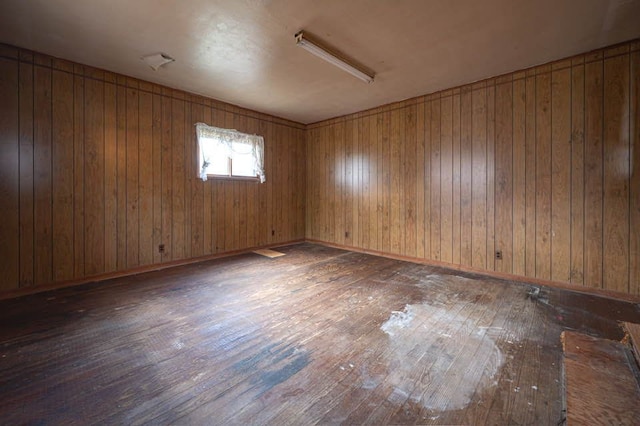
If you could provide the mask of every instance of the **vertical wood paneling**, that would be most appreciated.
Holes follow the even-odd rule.
[[[496,131],[495,160],[495,249],[502,252],[502,260],[495,259],[495,270],[510,273],[512,272],[513,260],[513,172],[512,168],[513,164],[513,88],[512,83],[497,84],[496,91],[495,127]],[[494,258],[493,250],[487,254]]]
[[[577,284],[583,284],[584,280],[584,176],[584,86],[584,60],[577,62],[576,66],[572,67],[571,98],[571,195],[571,272],[571,282]]]
[[[322,215],[308,215],[307,237],[351,246],[525,276],[599,287],[622,292],[639,293],[640,243],[640,185],[637,170],[638,156],[638,43],[635,42],[453,89],[310,125],[308,133],[323,161],[307,161],[309,187],[307,207],[321,209]],[[369,231],[360,223],[351,239],[344,240],[334,227],[345,217],[354,217],[354,209],[370,217]],[[346,153],[335,147],[354,146],[369,166],[369,175],[350,174],[349,160],[357,151]],[[338,166],[331,178],[317,179],[319,168],[346,162],[348,166]],[[338,138],[334,133],[337,123],[351,129]],[[344,201],[345,209],[331,204],[333,198]],[[368,214],[361,205],[363,199],[371,202]],[[339,181],[359,182],[351,186],[339,185]],[[502,260],[495,260],[495,250],[502,251]],[[362,183],[369,177],[371,186]]]
[[[354,120],[350,120],[345,123],[344,134],[345,136],[343,141],[344,149],[344,174],[345,178],[343,195],[344,211],[344,230],[345,228],[344,245],[354,246],[353,236],[354,232],[353,219],[353,209],[354,201],[357,202],[356,195],[353,191],[354,187],[354,173],[353,132]],[[292,166],[290,164],[289,170]]]
[[[640,201],[638,107],[638,42],[612,50],[605,50],[334,120],[303,127],[169,89],[22,51],[19,57],[0,59],[3,153],[2,215],[7,226],[2,231],[5,274],[10,277],[3,291],[33,284],[39,285],[252,246],[306,237],[375,250],[598,287],[640,294]],[[267,179],[265,184],[216,180],[198,181],[193,125],[197,120],[265,136]],[[495,261],[493,250],[503,251],[503,261]],[[165,244],[165,255],[159,254],[157,245]]]
[[[584,199],[585,211],[585,224],[584,228],[585,246],[584,263],[585,271],[584,284],[591,287],[602,287],[603,283],[602,267],[603,259],[602,247],[603,243],[603,149],[602,139],[603,125],[602,121],[603,117],[602,105],[603,99],[603,61],[596,61],[585,65],[585,145],[584,149],[585,163]]]
[[[85,185],[84,204],[85,227],[84,231],[85,243],[85,272],[88,276],[104,273],[104,204],[105,200],[104,185],[104,83],[87,77],[85,81],[84,106],[85,115],[84,132],[85,151],[84,162],[84,179]]]
[[[345,233],[347,230],[345,226],[345,195],[348,191],[346,183],[345,150],[345,143],[344,139],[345,133],[344,122],[334,124],[335,155],[333,157],[333,180],[336,190],[334,194],[335,198],[335,210],[338,214],[335,215],[335,223],[333,228],[334,232],[334,240],[340,244],[344,244],[345,238]],[[284,166],[281,163],[278,169],[284,176],[286,171]],[[280,127],[282,133],[285,130]],[[279,209],[280,215],[283,209]]]
[[[185,102],[176,98],[172,99],[171,133],[172,139],[171,144],[172,152],[171,156],[172,180],[171,184],[172,188],[172,220],[170,224],[171,228],[172,242],[172,260],[184,259],[185,247],[185,200],[184,187],[185,173],[184,169],[185,165],[185,131],[184,127],[185,107]]]
[[[452,96],[446,96],[441,99],[440,106],[440,153],[441,161],[440,165],[441,175],[440,189],[441,199],[441,209],[440,213],[441,217],[441,248],[440,257],[442,261],[452,263],[452,226],[453,204],[453,182],[452,133]]]
[[[630,259],[629,279],[630,287],[629,293],[639,295],[640,293],[640,232],[637,231],[640,229],[640,51],[631,52],[630,59],[630,134],[631,138],[630,145],[631,154],[629,159],[630,163],[630,249],[629,255]],[[640,46],[640,43],[635,43],[636,48]]]
[[[356,168],[354,176],[354,186],[353,193],[355,197],[352,214],[353,216],[353,233],[352,240],[356,246],[370,246],[370,217],[372,198],[370,195],[371,187],[369,180],[369,171],[372,165],[367,160],[375,156],[368,151],[373,145],[369,137],[369,131],[365,132],[363,128],[364,124],[364,120],[360,118],[354,121],[352,131],[354,160]],[[307,199],[310,193],[306,193]]]
[[[19,137],[20,141],[19,178],[20,195],[19,206],[19,237],[20,241],[19,254],[20,271],[19,272],[18,287],[29,286],[33,285],[34,263],[34,171],[33,164],[34,146],[33,141],[34,129],[33,64],[21,62],[19,66]],[[11,96],[1,96],[0,100],[11,101]],[[1,114],[5,119],[11,117],[11,113],[5,114]],[[4,71],[0,75],[4,76]]]
[[[603,252],[603,273],[607,280],[609,288],[616,291],[629,292],[629,187],[630,169],[629,160],[630,156],[629,145],[629,55],[624,55],[604,59],[604,73],[603,114],[604,128],[603,147],[604,151],[603,166],[604,177],[603,224],[604,239]]]
[[[392,252],[390,240],[390,203],[391,173],[390,168],[392,165],[392,161],[389,161],[391,154],[390,146],[392,142],[390,136],[391,115],[389,111],[382,112],[382,126],[380,130],[381,134],[381,142],[382,158],[386,161],[382,161],[382,183],[379,189],[379,200],[381,197],[382,207],[381,213],[382,219],[382,241],[380,250],[386,252]]]
[[[84,166],[84,151],[85,147],[84,134],[84,77],[76,74],[74,77],[74,190],[74,213],[73,217],[74,225],[74,278],[78,279],[85,276],[85,241],[84,234],[85,226],[84,193],[85,183]],[[81,72],[83,67],[76,66]],[[40,260],[36,258],[36,264]]]
[[[399,113],[398,132],[400,144],[399,143],[398,180],[399,181],[398,194],[399,200],[398,205],[399,209],[398,216],[398,224],[399,228],[398,233],[399,244],[398,253],[406,255],[407,214],[408,209],[405,191],[407,184],[406,167],[407,163],[406,156],[406,134],[405,130],[406,126],[406,117],[405,108],[401,108],[397,110]]]
[[[512,173],[513,183],[512,187],[513,191],[513,266],[512,273],[519,275],[525,275],[526,261],[526,174],[527,167],[526,152],[526,84],[522,75],[521,77],[513,81],[513,93],[512,97],[513,101],[513,156]]]
[[[526,96],[525,105],[525,157],[526,161],[525,168],[525,201],[526,209],[525,216],[526,220],[525,231],[525,276],[536,277],[536,167],[537,163],[536,154],[536,79],[533,72],[527,72],[525,87]]]
[[[210,181],[202,182],[203,186],[203,224],[204,242],[203,253],[214,253],[213,237],[214,221],[212,199],[212,189],[213,187]],[[207,123],[212,123],[212,112],[210,106],[205,106],[203,111],[202,122]],[[256,234],[255,245],[259,245],[259,239]],[[255,134],[259,132],[256,124],[254,130]],[[259,222],[259,218],[255,218],[256,227]],[[256,198],[255,194],[252,198]]]
[[[472,159],[472,95],[470,86],[462,89],[460,110],[461,120],[461,150],[460,154],[461,198],[460,206],[461,210],[461,233],[460,264],[467,266],[472,266],[472,172],[473,168]]]
[[[425,250],[425,228],[426,224],[424,219],[425,215],[425,166],[424,162],[425,154],[425,109],[424,102],[419,102],[416,109],[416,151],[417,171],[416,180],[417,178],[416,193],[416,216],[417,224],[416,228],[417,242],[416,256],[423,259],[426,255]]]
[[[126,236],[127,258],[127,267],[133,267],[139,264],[140,257],[139,256],[139,220],[140,216],[139,195],[139,169],[138,165],[140,160],[139,153],[139,93],[135,88],[129,87],[126,91],[126,198],[127,202],[126,219]]]
[[[370,180],[377,180],[375,187],[375,192],[372,194],[375,200],[375,210],[371,213],[370,217],[374,219],[373,227],[378,230],[372,237],[374,242],[373,247],[377,247],[377,250],[384,251],[383,241],[384,229],[384,181],[385,177],[384,168],[384,150],[383,143],[385,142],[383,138],[384,125],[384,114],[378,114],[377,116],[373,115],[369,117],[370,127],[370,131],[372,142],[376,147],[376,170],[371,169]]]
[[[104,89],[105,104],[104,113],[104,171],[105,205],[104,249],[105,253],[104,268],[105,272],[112,272],[117,270],[118,240],[117,234],[118,224],[118,191],[117,186],[118,182],[117,165],[117,93],[116,84],[106,83]]]
[[[486,135],[486,236],[486,264],[485,268],[488,270],[495,270],[495,258],[494,254],[495,242],[495,170],[496,170],[495,157],[495,81],[491,80],[487,82],[487,94]],[[511,252],[507,254],[511,257]]]
[[[139,138],[138,163],[139,229],[139,265],[147,265],[153,263],[154,248],[153,243],[153,224],[154,216],[153,207],[154,207],[153,198],[153,96],[151,93],[139,91]]]
[[[551,279],[557,281],[570,282],[571,236],[571,122],[571,92],[572,84],[570,67],[562,70],[552,72],[552,91],[551,154],[552,163],[551,188]]]
[[[355,164],[354,177],[354,185],[352,192],[355,198],[352,211],[353,231],[352,239],[355,246],[370,246],[371,240],[370,234],[371,230],[370,221],[371,203],[373,202],[370,195],[371,188],[371,184],[369,180],[369,171],[372,166],[367,160],[373,156],[370,152],[373,145],[369,137],[369,129],[365,134],[364,129],[365,120],[359,117],[355,120],[352,129],[353,152]],[[309,192],[304,195],[309,198]]]
[[[378,194],[378,184],[382,175],[381,171],[380,152],[378,137],[377,119],[374,115],[361,119],[361,126],[362,136],[359,140],[359,144],[363,157],[363,161],[366,166],[362,172],[362,187],[365,192],[363,196],[368,199],[368,223],[364,222],[364,228],[368,230],[363,234],[363,239],[369,237],[368,241],[363,241],[363,246],[375,250],[379,250],[379,226],[380,222]],[[368,154],[368,158],[363,156]]]
[[[482,87],[472,91],[472,171],[471,175],[472,183],[472,230],[471,234],[472,256],[472,266],[485,269],[487,261],[486,256],[487,220],[486,216],[487,176],[487,89]]]
[[[184,177],[183,182],[183,187],[180,191],[183,195],[184,208],[183,215],[184,238],[183,243],[184,250],[183,257],[188,258],[192,257],[192,245],[194,240],[194,236],[192,232],[192,219],[191,215],[192,209],[192,183],[194,178],[195,168],[193,166],[195,159],[195,154],[193,149],[195,141],[195,132],[191,116],[192,104],[189,100],[189,95],[185,95],[187,102],[184,103],[184,118],[182,138],[183,148],[183,168],[181,172]],[[173,95],[179,97],[181,93]],[[229,128],[236,128],[232,126]]]
[[[416,155],[417,151],[416,146],[416,107],[413,105],[405,108],[404,150],[404,163],[403,168],[405,172],[404,180],[405,224],[404,228],[405,244],[405,255],[416,257],[417,254],[416,227],[416,212],[417,208],[416,203],[417,172]]]
[[[53,265],[52,252],[52,161],[51,130],[52,99],[51,90],[52,83],[51,69],[41,66],[35,66],[34,71],[34,176],[34,257],[35,261],[34,268],[34,284],[39,285],[51,282]]]
[[[152,181],[153,187],[152,194],[153,200],[153,263],[157,264],[162,262],[162,253],[158,250],[158,246],[163,243],[162,226],[162,175],[159,173],[153,173]],[[162,170],[162,142],[163,138],[162,119],[162,98],[159,94],[154,93],[152,101],[152,123],[153,128],[152,141],[152,171]]]
[[[539,74],[536,78],[536,270],[535,277],[545,279],[551,279],[551,184],[551,118],[552,114],[551,107],[551,80],[549,72]]]
[[[0,150],[2,154],[2,182],[0,186],[0,215],[4,226],[0,232],[3,280],[0,291],[10,291],[33,284],[43,286],[170,261],[303,238],[305,230],[305,126],[88,67],[17,50],[17,57],[0,58]],[[211,180],[204,183],[198,179],[194,125],[196,120],[264,135],[267,149],[267,183]],[[335,192],[345,206],[351,201],[345,194]],[[162,243],[166,249],[163,254],[157,249]],[[271,199],[267,208],[267,190]]]
[[[117,269],[122,270],[127,268],[127,215],[128,210],[127,197],[127,112],[126,104],[127,98],[127,88],[119,84],[116,89],[116,138],[117,200],[117,218],[116,222],[117,234]]]
[[[163,261],[170,261],[173,257],[173,240],[172,235],[173,225],[173,188],[172,184],[173,178],[173,169],[172,164],[173,160],[172,133],[172,98],[163,95],[161,108],[162,122],[161,149],[161,212],[162,218],[161,222],[162,232],[162,237],[161,242],[164,246]]]
[[[52,77],[52,97],[53,101],[52,110],[53,117],[52,124],[52,175],[53,183],[52,187],[53,251],[53,280],[60,281],[72,279],[74,274],[73,242],[73,221],[68,220],[73,216],[73,122],[73,75],[66,72],[54,70]]]
[[[430,197],[430,207],[431,211],[430,220],[430,236],[431,240],[430,245],[431,253],[430,258],[440,261],[441,253],[441,160],[440,117],[440,98],[430,101],[430,117],[429,121],[430,137]]]
[[[204,204],[204,198],[205,182],[198,178],[193,177],[191,188],[191,203],[192,207],[191,212],[192,234],[192,257],[198,257],[204,254],[205,237]],[[191,128],[190,136],[192,148],[192,154],[190,157],[192,164],[192,175],[197,176],[199,172],[197,169],[197,143],[195,135],[195,130]],[[193,123],[204,122],[204,107],[201,105],[193,105],[192,112],[192,117]]]
[[[453,188],[452,209],[452,263],[457,265],[461,263],[461,213],[461,136],[460,95],[459,90],[455,90],[452,100],[452,157]]]
[[[390,126],[389,130],[390,152],[389,183],[389,201],[388,205],[389,213],[389,220],[388,224],[389,236],[389,251],[397,254],[401,253],[400,241],[401,237],[401,228],[402,224],[401,215],[402,204],[400,195],[401,189],[401,178],[402,174],[400,152],[402,141],[402,134],[400,130],[401,113],[400,109],[395,109],[390,114]]]
[[[0,269],[2,275],[0,290],[7,290],[16,285],[20,278],[20,241],[19,234],[20,224],[19,220],[20,192],[19,182],[20,176],[20,161],[19,118],[20,107],[19,100],[19,67],[16,61],[0,58],[0,199],[2,199],[2,208],[0,208],[0,244],[3,248],[3,254]]]

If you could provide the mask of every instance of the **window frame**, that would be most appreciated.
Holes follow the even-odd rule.
[[[197,161],[197,169],[201,172],[197,175],[204,180],[212,179],[216,180],[239,181],[262,183],[266,182],[264,168],[264,138],[258,135],[243,133],[233,129],[218,128],[201,122],[195,124],[196,129]],[[205,139],[210,139],[214,143],[220,143],[225,145],[227,149],[233,151],[232,145],[237,143],[242,144],[246,143],[252,147],[249,154],[254,162],[254,175],[250,176],[238,175],[233,175],[233,154],[227,154],[227,163],[228,174],[216,174],[207,172],[205,176],[202,173],[202,167],[207,159],[211,161],[210,157],[206,158],[202,151],[203,147],[201,137]],[[234,136],[247,139],[235,141],[227,139],[227,132],[232,134],[232,140]],[[208,131],[219,134],[221,139],[217,140],[215,135],[202,134]]]
[[[244,181],[260,183],[260,179],[256,171],[256,176],[249,176],[233,175],[232,161],[232,157],[227,157],[229,174],[213,174],[207,173],[207,178],[215,180],[238,181]],[[202,167],[203,157],[201,150],[200,145],[196,135],[198,162],[197,167],[199,171]]]

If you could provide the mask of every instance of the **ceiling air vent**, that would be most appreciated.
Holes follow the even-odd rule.
[[[144,56],[140,59],[148,65],[155,71],[156,71],[165,64],[170,63],[176,60],[167,55],[162,53],[158,53],[152,55]]]

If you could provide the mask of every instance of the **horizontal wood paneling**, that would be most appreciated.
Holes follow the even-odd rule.
[[[593,287],[640,295],[638,280],[639,248],[638,177],[638,72],[639,42],[633,42],[550,64],[308,126],[307,205],[307,238],[319,241],[486,270]],[[333,201],[347,199],[352,206],[376,206],[372,209],[361,208],[357,227],[345,218],[354,214]],[[358,144],[359,164],[340,158],[346,148]],[[343,184],[356,174],[358,185]],[[374,214],[380,221],[362,220]],[[495,251],[502,251],[502,260],[496,259]],[[342,235],[350,235],[349,241],[343,241]]]
[[[305,127],[300,124],[239,108],[220,102],[3,45],[0,61],[0,149],[2,153],[2,178],[0,182],[0,252],[2,277],[0,292],[9,292],[24,287],[55,285],[62,282],[253,247],[303,239],[305,222]],[[264,184],[242,181],[201,181],[197,175],[196,143],[194,125],[198,121],[265,135],[267,180]],[[159,253],[159,244],[165,244],[165,253]]]

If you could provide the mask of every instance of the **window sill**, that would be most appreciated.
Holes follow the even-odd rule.
[[[259,183],[260,181],[258,177],[240,176],[215,175],[209,175],[208,173],[207,178],[209,180],[231,181],[235,181],[254,182]]]

